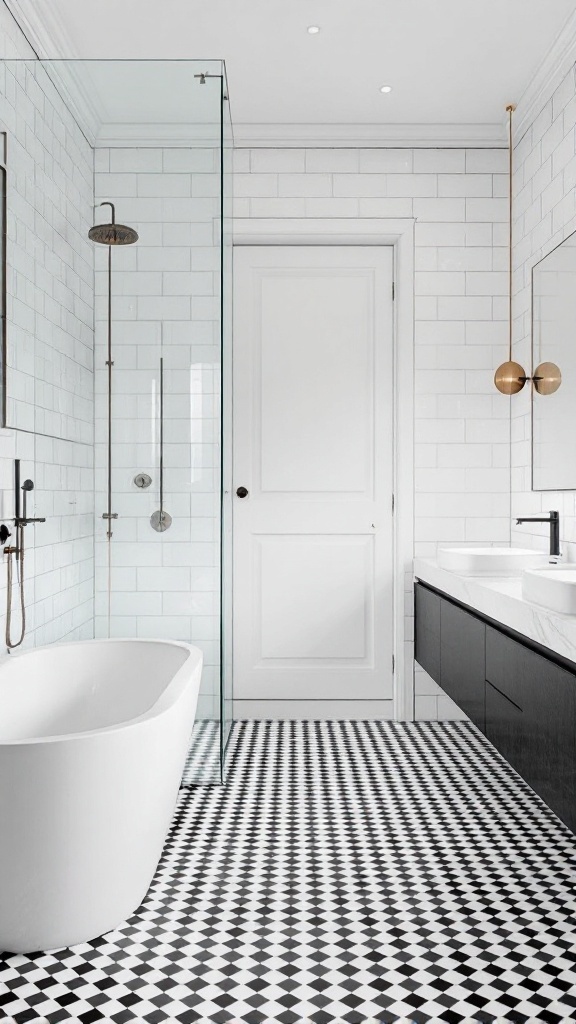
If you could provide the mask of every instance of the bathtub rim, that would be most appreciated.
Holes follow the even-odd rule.
[[[155,702],[140,715],[113,724],[78,732],[60,733],[52,735],[0,741],[0,748],[34,746],[41,744],[68,743],[142,726],[146,722],[159,717],[170,710],[184,694],[188,683],[199,673],[197,687],[199,692],[201,671],[203,666],[203,653],[199,647],[182,641],[175,641],[158,638],[116,637],[110,638],[106,637],[44,645],[10,655],[5,662],[0,663],[0,676],[4,665],[45,650],[55,650],[59,648],[86,647],[95,644],[157,644],[185,649],[188,657],[167,683]]]

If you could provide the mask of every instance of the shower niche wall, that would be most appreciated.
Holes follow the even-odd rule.
[[[231,418],[221,402],[230,363],[229,304],[231,253],[230,217],[232,136],[224,65],[216,61],[8,61],[15,76],[56,91],[89,147],[93,170],[90,210],[83,209],[82,254],[90,269],[93,339],[85,373],[78,375],[72,390],[82,411],[95,405],[83,442],[94,461],[94,479],[82,478],[82,494],[69,498],[91,506],[94,556],[92,631],[95,637],[163,638],[194,643],[204,651],[204,669],[192,748],[184,783],[219,783],[231,715],[230,643],[222,596],[231,561],[228,439],[221,444]],[[47,446],[36,409],[38,363],[25,400],[19,402],[23,354],[14,343],[22,334],[8,323],[5,365],[6,426],[33,430],[39,446]],[[127,244],[108,244],[117,240],[92,227],[113,221],[134,231]],[[7,134],[8,266],[10,258],[10,129]],[[43,516],[40,471],[34,498]]]

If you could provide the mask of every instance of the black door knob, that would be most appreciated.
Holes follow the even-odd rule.
[[[249,492],[248,491],[246,487],[242,486],[240,486],[239,488],[238,486],[236,493],[239,498],[243,498],[247,497]]]

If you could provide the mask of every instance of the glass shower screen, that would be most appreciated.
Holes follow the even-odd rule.
[[[109,227],[97,232],[91,252],[94,263],[94,440],[95,636],[156,638],[184,641],[202,648],[204,664],[197,714],[184,784],[220,783],[231,708],[223,675],[225,636],[222,619],[223,543],[230,544],[222,519],[224,485],[222,385],[228,291],[229,210],[231,136],[224,67],[220,61],[43,61],[47,74],[69,98],[74,115],[86,125],[94,150],[94,209],[82,209],[82,216]],[[132,232],[122,245],[108,242],[111,221]]]

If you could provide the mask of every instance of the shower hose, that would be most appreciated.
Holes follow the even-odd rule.
[[[7,648],[13,649],[19,646],[24,638],[26,626],[26,614],[24,592],[24,529],[20,525],[17,529],[16,547],[7,549],[7,601],[6,624],[6,634],[5,639]],[[15,552],[19,552],[19,585],[21,616],[21,631],[19,639],[13,642],[11,636],[13,569],[13,556]]]

